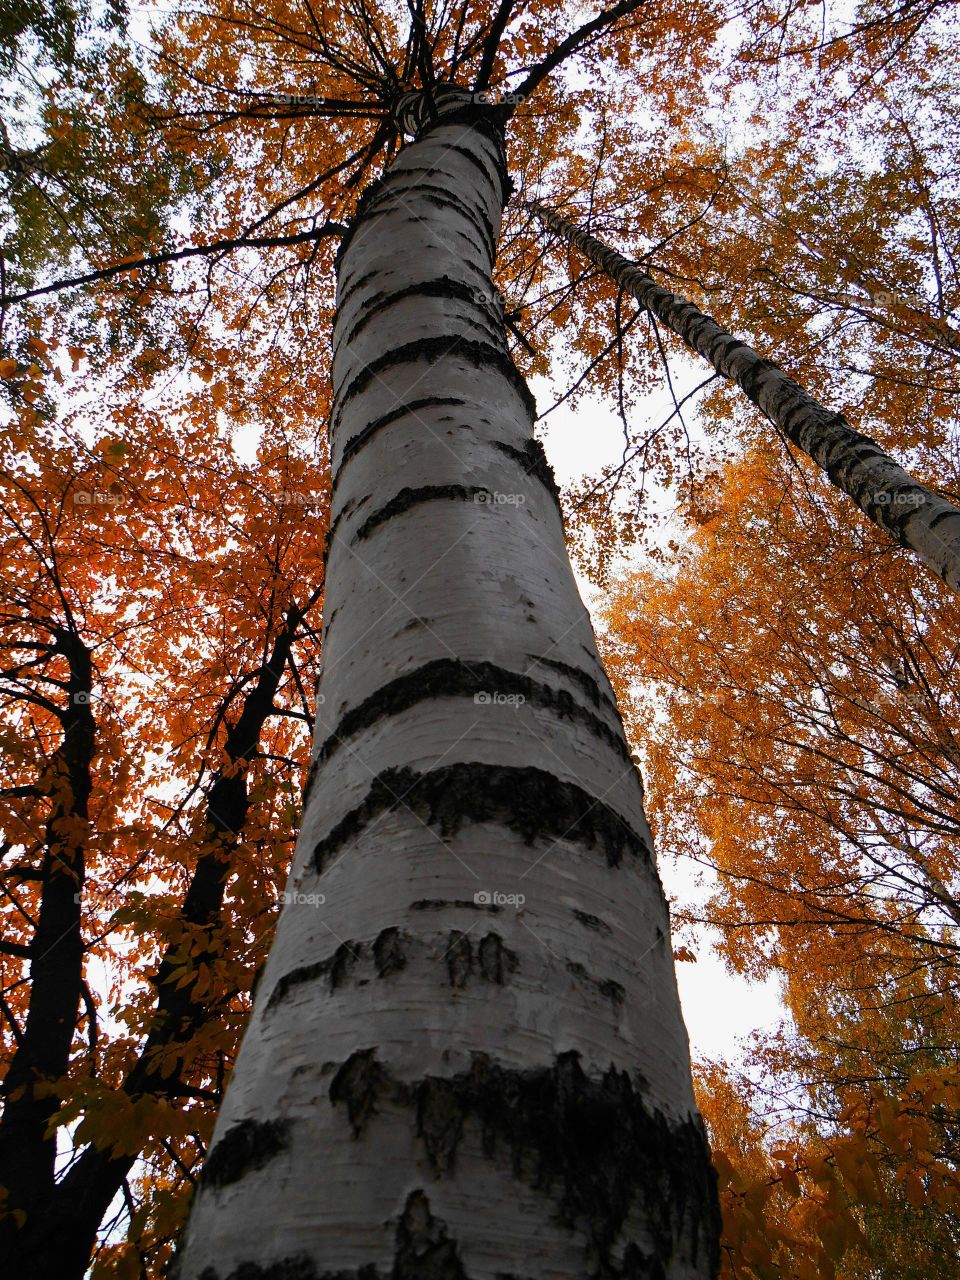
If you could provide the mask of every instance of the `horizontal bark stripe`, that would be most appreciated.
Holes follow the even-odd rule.
[[[495,160],[496,173],[500,188],[501,204],[505,204],[513,189],[514,184],[508,173],[502,126],[497,123],[495,116],[489,107],[485,108],[477,104],[471,104],[449,114],[444,120],[429,123],[419,136],[425,136],[432,129],[440,125],[456,127],[467,125],[484,135],[492,143]],[[448,149],[462,154],[469,150],[455,142],[448,145]],[[487,181],[491,181],[491,174],[484,167],[482,171]]]
[[[289,991],[301,985],[314,982],[324,978],[328,979],[328,989],[332,993],[346,980],[357,963],[372,959],[377,976],[383,978],[401,970],[406,965],[406,953],[410,938],[397,928],[391,927],[381,931],[372,941],[350,939],[341,943],[331,955],[322,960],[298,967],[283,975],[273,987],[264,1010],[268,1012],[285,998]]]
[[[531,438],[524,448],[518,448],[501,441],[493,441],[491,446],[512,459],[521,469],[526,476],[536,479],[545,487],[558,511],[562,515],[561,498],[554,474],[539,441]],[[380,430],[401,420],[409,414],[416,416],[420,409],[444,404],[465,407],[465,402],[451,398],[426,398],[422,401],[414,401],[405,406],[401,406],[371,423],[346,446],[333,485],[335,491],[346,463],[358,453]],[[328,540],[332,542],[332,531],[339,525],[343,512],[334,521]]]
[[[502,323],[498,330],[490,320],[490,310],[481,300],[486,292],[479,286],[472,288],[464,283],[447,277],[441,277],[430,280],[425,280],[388,293],[378,293],[367,300],[361,315],[351,328],[344,342],[348,346],[368,324],[380,320],[386,309],[401,302],[417,297],[432,298],[448,298],[462,301],[475,308],[492,334],[492,338],[496,339],[502,330]]]
[[[490,662],[441,658],[425,664],[389,682],[343,716],[336,728],[325,740],[317,753],[315,765],[320,765],[331,757],[342,741],[388,717],[396,715],[426,700],[453,697],[468,697],[482,704],[482,695],[500,694],[521,697],[531,704],[551,712],[561,718],[581,724],[629,765],[631,757],[622,734],[616,732],[605,722],[575,701],[569,692],[535,680],[525,673],[519,673]]]
[[[410,909],[420,911],[441,911],[450,908],[499,914],[503,909],[500,905],[493,903],[482,903],[472,900],[419,899],[410,904]]]
[[[562,514],[561,498],[553,470],[539,440],[531,438],[521,450],[505,442],[493,441],[494,447],[517,463],[526,474],[540,481],[551,496],[558,510]]]
[[[347,284],[341,283],[334,312],[334,328],[335,342],[339,341],[342,314],[355,293],[381,274],[378,269],[374,268],[365,272],[354,281]]]
[[[362,1049],[342,1063],[328,1089],[333,1106],[343,1106],[356,1138],[364,1135],[386,1103],[413,1111],[417,1134],[436,1178],[453,1173],[468,1118],[480,1125],[483,1151],[488,1159],[502,1158],[517,1178],[554,1196],[562,1222],[583,1240],[601,1275],[616,1280],[663,1274],[661,1263],[673,1257],[678,1240],[692,1239],[694,1261],[703,1258],[703,1274],[717,1274],[720,1220],[716,1180],[701,1123],[694,1118],[672,1119],[646,1103],[644,1082],[612,1066],[598,1079],[584,1073],[576,1050],[560,1053],[551,1065],[525,1069],[505,1068],[487,1054],[476,1054],[471,1069],[449,1077],[426,1075],[418,1081],[400,1081],[378,1060],[376,1049]],[[639,1205],[644,1205],[644,1245],[622,1239],[629,1214]],[[444,1278],[458,1273],[430,1271]]]
[[[400,99],[402,114],[397,117],[403,130],[414,135],[419,143],[433,131],[442,127],[454,129],[468,127],[486,136],[493,146],[495,158],[495,172],[501,187],[501,203],[505,204],[513,188],[513,183],[508,174],[504,138],[504,119],[502,113],[495,104],[484,102],[474,94],[454,87],[437,85],[434,91],[433,111],[424,101],[415,104],[413,97],[414,91]],[[469,148],[459,145],[459,140],[447,144],[446,149],[462,153],[476,164],[476,156]],[[492,180],[490,172],[482,166],[480,170],[488,183]]]
[[[490,491],[482,486],[468,486],[452,484],[402,489],[385,505],[373,513],[357,530],[355,536],[356,540],[365,540],[379,527],[400,514],[425,503],[446,500],[451,501],[472,502],[481,494],[491,497]]]
[[[619,711],[612,698],[603,691],[598,681],[584,670],[562,661],[545,656],[527,654],[532,662],[549,667],[578,685],[586,694],[597,708],[603,707],[613,714],[618,724],[620,723]]]
[[[477,129],[492,143],[496,158],[497,174],[504,202],[508,196],[511,186],[507,173],[502,131],[475,106],[466,105],[464,109],[451,114],[448,118],[429,123],[428,127],[449,126],[453,130],[463,126]],[[358,202],[354,217],[340,240],[335,258],[335,267],[338,273],[355,235],[363,226],[369,214],[373,211],[380,196],[388,191],[392,181],[401,180],[405,172],[404,167],[398,167],[383,174],[364,189]],[[490,182],[490,174],[484,169],[484,176]],[[469,150],[457,147],[458,152]]]
[[[204,1162],[201,1179],[204,1188],[219,1188],[238,1181],[249,1172],[263,1167],[283,1151],[288,1143],[287,1126],[280,1120],[259,1121],[247,1119],[232,1127],[215,1145]]]
[[[462,156],[481,173],[487,181],[491,181],[491,174],[483,162],[474,152],[467,148],[454,144],[448,149]],[[497,180],[503,184],[505,179],[509,182],[503,169],[499,167],[496,171]]]
[[[368,213],[368,218],[397,216],[404,213],[415,221],[426,223],[425,211],[417,207],[426,204],[439,209],[450,210],[470,224],[474,239],[460,227],[450,226],[445,228],[445,234],[459,236],[466,241],[472,254],[481,254],[488,262],[492,262],[496,248],[491,224],[483,214],[472,209],[452,194],[450,190],[438,185],[411,182],[407,187],[401,186],[382,193]]]
[[[427,825],[437,828],[442,837],[454,836],[465,823],[495,822],[519,833],[529,845],[537,838],[549,840],[567,839],[593,847],[599,845],[610,867],[620,866],[627,855],[652,862],[652,851],[621,815],[586,790],[535,767],[493,765],[479,762],[461,762],[420,773],[408,767],[386,769],[375,778],[363,802],[343,817],[313,849],[313,862],[320,873],[338,850],[359,836],[377,816],[401,808],[408,809]]]
[[[345,940],[323,959],[291,969],[276,982],[264,1007],[265,1016],[269,1014],[298,988],[322,984],[325,994],[332,994],[352,980],[366,986],[372,977],[385,979],[403,971],[418,952],[427,954],[447,967],[451,984],[463,987],[468,976],[474,975],[481,980],[501,986],[518,965],[517,955],[506,946],[500,934],[491,929],[484,936],[472,936],[469,931],[436,932],[414,936],[398,927],[383,929],[374,940]],[[454,968],[462,979],[454,981]]]
[[[453,334],[420,339],[387,351],[360,371],[345,390],[334,412],[334,423],[339,423],[345,406],[388,369],[416,362],[437,363],[447,358],[463,359],[480,369],[492,368],[510,384],[531,416],[535,414],[536,404],[533,396],[509,355],[495,346]]]
[[[375,436],[381,431],[408,416],[416,417],[423,410],[438,407],[469,407],[462,398],[451,396],[428,396],[399,404],[372,421],[348,441],[344,447],[336,474],[332,479],[331,493],[335,493],[340,482],[343,471],[347,463]]]

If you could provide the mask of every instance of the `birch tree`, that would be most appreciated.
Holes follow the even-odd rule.
[[[624,293],[632,295],[690,349],[705,359],[721,377],[735,382],[789,441],[820,465],[832,483],[848,495],[871,520],[907,548],[955,590],[960,590],[960,510],[917,480],[867,436],[853,428],[841,414],[825,408],[775,364],[726,331],[690,301],[657,284],[642,267],[553,210],[533,200],[527,207],[542,223],[607,273]]]
[[[179,1276],[234,1276],[280,1266],[320,1276],[642,1275],[707,1276],[715,1269],[717,1218],[709,1160],[692,1096],[664,904],[636,773],[567,559],[553,477],[532,435],[533,399],[510,358],[493,297],[494,250],[509,177],[497,118],[465,90],[401,98],[397,124],[414,138],[367,196],[340,250],[334,335],[333,497],[318,724],[310,788],[284,910],[213,1142],[180,1263]]]

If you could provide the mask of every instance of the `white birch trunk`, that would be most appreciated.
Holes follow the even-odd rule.
[[[668,917],[643,813],[641,787],[568,561],[553,478],[532,435],[533,400],[510,359],[490,277],[507,181],[501,139],[464,95],[449,93],[440,113],[365,198],[339,261],[331,440],[335,483],[315,764],[286,904],[220,1118],[178,1265],[182,1280],[581,1280],[588,1277],[700,1280],[716,1271],[718,1219],[713,1175],[692,1094],[687,1043],[677,998]]]
[[[546,226],[567,240],[666,325],[682,341],[707,360],[721,376],[736,382],[788,439],[817,463],[835,486],[845,492],[873,522],[914,553],[955,591],[960,591],[960,510],[925,486],[886,454],[872,438],[853,429],[842,415],[826,409],[776,365],[727,332],[692,303],[657,284],[641,267],[538,201],[524,203]]]

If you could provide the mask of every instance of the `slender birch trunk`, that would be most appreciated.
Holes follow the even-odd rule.
[[[874,523],[915,554],[953,589],[960,592],[960,510],[920,483],[891,458],[871,438],[853,429],[841,414],[827,410],[779,368],[720,327],[692,303],[658,285],[642,268],[538,201],[524,203],[546,226],[574,246],[666,325],[683,342],[706,359],[721,376],[737,382],[746,394],[777,426],[790,441],[814,460],[825,472],[833,484],[847,494]]]
[[[699,1279],[716,1273],[719,1222],[713,1173],[691,1089],[688,1046],[677,999],[668,918],[643,811],[641,787],[567,558],[553,476],[532,433],[534,401],[509,356],[491,275],[507,180],[501,135],[469,95],[449,89],[428,121],[418,94],[401,102],[400,121],[417,136],[364,198],[339,259],[331,438],[334,490],[318,725],[302,831],[277,933],[217,1127],[177,1269],[181,1280],[470,1280]]]

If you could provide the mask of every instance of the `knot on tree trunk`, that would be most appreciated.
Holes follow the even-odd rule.
[[[469,89],[448,82],[441,82],[428,89],[415,89],[402,93],[393,105],[393,117],[399,131],[406,136],[415,139],[432,126],[449,117],[462,118],[473,110],[478,117],[490,115],[490,107],[485,94],[476,93]]]

